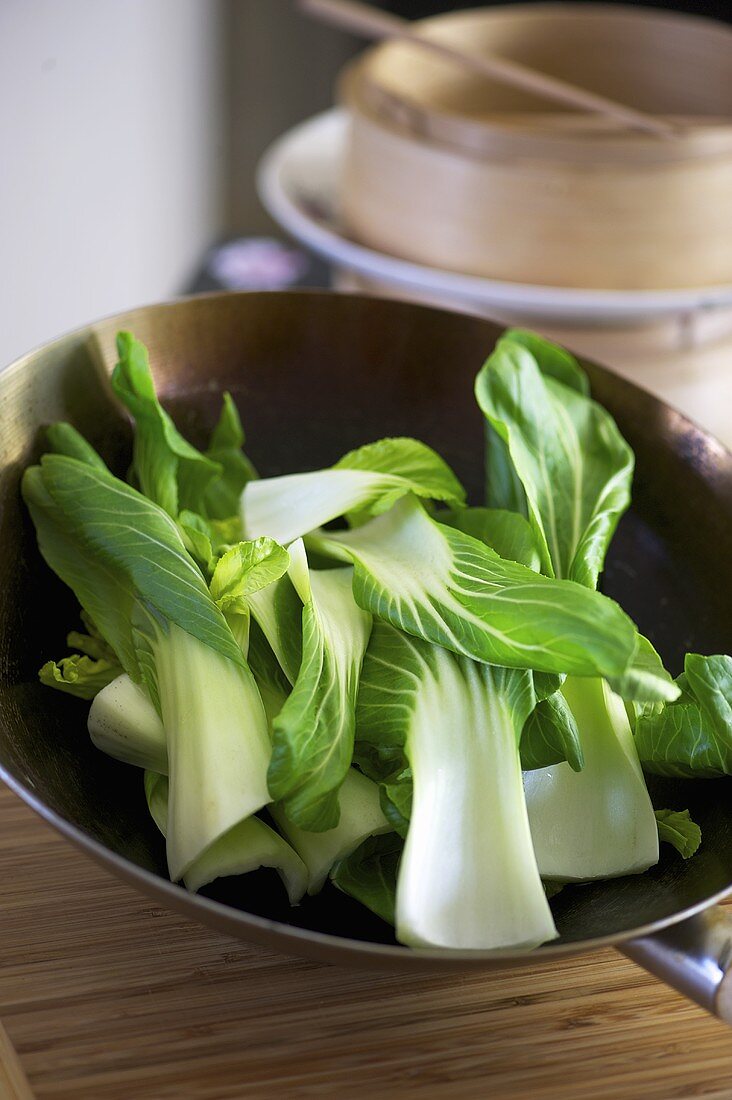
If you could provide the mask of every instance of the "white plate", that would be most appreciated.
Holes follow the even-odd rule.
[[[261,201],[272,217],[292,236],[335,265],[403,288],[462,301],[463,305],[506,311],[516,315],[560,319],[567,323],[611,323],[647,319],[670,314],[691,314],[732,306],[732,284],[718,287],[634,292],[572,289],[506,282],[459,274],[402,260],[362,246],[347,237],[339,228],[337,216],[338,185],[347,124],[346,111],[334,108],[304,122],[282,136],[265,153],[258,168],[257,185]]]

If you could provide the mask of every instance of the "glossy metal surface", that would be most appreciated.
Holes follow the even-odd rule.
[[[712,907],[652,935],[623,944],[620,949],[630,958],[727,1023],[732,1025],[732,914],[720,906]]]
[[[106,379],[117,328],[130,328],[149,345],[159,390],[183,431],[199,443],[217,416],[221,390],[231,390],[248,430],[247,450],[263,474],[272,474],[329,464],[354,445],[390,434],[415,434],[447,456],[477,502],[482,486],[482,423],[472,395],[472,380],[501,330],[484,320],[392,301],[317,293],[214,295],[138,310],[73,334],[26,357],[0,376],[0,772],[21,797],[81,847],[153,897],[229,934],[268,945],[290,954],[390,968],[515,964],[534,965],[561,954],[644,935],[700,910],[732,889],[732,805],[728,782],[652,783],[656,805],[691,809],[705,836],[700,853],[686,864],[671,850],[648,875],[564,890],[553,903],[561,940],[529,955],[486,956],[409,950],[396,945],[388,927],[332,888],[290,911],[278,880],[265,872],[212,886],[208,897],[192,896],[166,881],[162,842],[147,815],[139,772],[107,759],[92,748],[85,730],[86,705],[41,688],[35,677],[40,663],[65,652],[65,633],[76,626],[75,601],[41,563],[17,493],[20,472],[39,452],[41,425],[60,418],[71,420],[122,474],[129,457],[129,427],[110,395]],[[618,530],[603,583],[658,646],[672,670],[678,672],[685,651],[730,652],[732,613],[732,455],[656,399],[598,367],[589,366],[594,395],[612,411],[638,456],[634,506]]]

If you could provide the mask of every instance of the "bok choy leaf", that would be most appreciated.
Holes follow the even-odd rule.
[[[486,445],[486,501],[495,508],[507,509],[523,515],[528,515],[526,494],[512,461],[506,442],[487,422],[485,435]],[[504,334],[503,340],[522,346],[533,356],[542,373],[582,394],[589,395],[589,385],[586,375],[574,358],[568,352],[533,333],[513,328]]]
[[[413,797],[408,833],[399,868],[396,897],[396,938],[407,944],[472,949],[538,945],[556,934],[535,858],[523,794],[519,749],[520,732],[535,703],[531,673],[480,664],[406,635],[384,623],[376,621],[364,663],[357,709],[358,738],[380,750],[401,752],[412,773]]]
[[[221,474],[209,483],[204,492],[203,501],[204,515],[224,520],[238,515],[241,495],[247,483],[257,477],[255,469],[243,451],[245,436],[237,408],[230,394],[223,393],[221,414],[211,436],[205,455],[211,461],[220,467]]]
[[[168,860],[172,879],[180,879],[200,853],[219,836],[270,801],[266,780],[270,748],[263,705],[249,668],[223,616],[212,599],[201,574],[185,550],[174,522],[162,509],[105,471],[65,455],[48,455],[23,475],[23,494],[35,525],[40,549],[48,564],[74,592],[131,679],[144,684],[161,716],[166,734],[171,784]]]
[[[63,658],[59,662],[51,661],[44,663],[39,672],[39,679],[44,686],[52,687],[79,698],[92,699],[120,674],[121,668],[117,661],[110,662],[104,659],[94,659],[85,654],[73,654]]]
[[[509,335],[501,340],[476,379],[476,398],[493,431],[503,441],[526,498],[528,515],[538,540],[544,573],[595,588],[606,551],[619,519],[629,504],[634,461],[633,454],[608,412],[583,393],[542,372],[533,353],[536,347]]]
[[[181,436],[169,415],[160,404],[156,394],[146,347],[129,333],[123,332],[117,336],[118,362],[112,374],[111,383],[116,395],[134,418],[133,469],[142,493],[175,519],[183,508],[204,515],[203,498],[210,484],[222,475],[222,467],[196,449]]]
[[[407,493],[456,506],[464,503],[465,493],[452,471],[437,454],[424,444],[412,439],[398,438],[382,440],[365,446],[346,455],[330,469],[254,481],[247,486],[242,498],[242,523],[247,538],[268,535],[284,545],[343,515],[360,516],[376,515],[389,510],[396,501]]]
[[[660,842],[671,844],[684,859],[692,858],[700,846],[702,838],[700,827],[691,818],[688,810],[678,811],[665,809],[655,811]]]
[[[336,864],[331,875],[332,880],[338,888],[365,906],[392,926],[396,924],[396,891],[398,870],[403,848],[403,840],[393,832],[368,838],[351,854],[345,857]]]
[[[519,563],[536,572],[541,572],[541,559],[534,534],[528,521],[519,513],[504,510],[478,507],[469,507],[452,513],[440,514],[440,522],[455,528],[484,543],[492,549],[502,558]]]
[[[474,659],[503,666],[582,675],[623,675],[634,653],[636,633],[632,623],[617,604],[574,583],[547,578],[522,565],[501,558],[481,542],[457,530],[434,522],[416,498],[409,496],[399,501],[389,512],[352,531],[323,531],[309,537],[306,544],[354,562],[354,595],[358,605],[408,633]]]
[[[96,747],[119,760],[147,769],[146,786],[150,808],[163,832],[167,830],[168,788],[160,785],[159,780],[168,773],[167,745],[162,721],[143,689],[124,674],[97,695],[89,712],[88,725],[91,738]],[[387,832],[391,828],[381,809],[378,786],[351,767],[338,793],[339,819],[337,827],[324,832],[309,832],[294,825],[276,802],[267,809],[281,832],[307,868],[307,892],[314,895],[321,889],[333,865],[353,852],[367,837]],[[263,699],[270,702],[272,719],[279,713],[289,693],[289,684],[285,689],[276,672],[268,664],[267,658],[255,631],[255,648],[250,652],[251,666]],[[248,865],[237,871],[212,871],[222,865],[206,858],[208,881],[225,873],[243,873],[254,868],[257,844],[245,845],[244,841],[253,831],[236,829],[223,850],[238,852]],[[221,851],[218,841],[210,851],[218,857]],[[261,840],[269,835],[255,829]],[[164,794],[164,804],[159,801],[158,794]],[[189,870],[185,883],[192,877]]]
[[[196,892],[218,878],[242,875],[263,867],[273,868],[278,872],[287,891],[290,904],[296,905],[304,895],[308,881],[305,864],[287,842],[275,831],[255,815],[235,825],[210,845],[188,868],[184,879],[187,890]],[[167,831],[169,800],[169,782],[167,777],[148,771],[145,775],[145,790],[151,815],[164,836]]]
[[[112,374],[112,388],[134,419],[133,472],[142,492],[176,519],[183,511],[210,521],[226,521],[237,514],[239,498],[247,482],[257,474],[242,451],[244,436],[237,410],[229,394],[224,394],[221,415],[212,435],[208,450],[204,453],[192,446],[178,431],[169,415],[161,406],[157,396],[145,346],[128,332],[120,332],[117,338],[118,361]],[[216,537],[215,527],[208,532],[214,542],[227,541]]]
[[[528,334],[513,332],[502,339],[476,379],[476,396],[490,428],[504,448],[498,461],[511,466],[524,494],[527,513],[540,546],[543,572],[558,577],[568,577],[594,590],[617,522],[629,503],[634,457],[609,414],[590,399],[583,373],[566,353]],[[624,672],[604,673],[606,681],[568,677],[560,695],[542,703],[528,725],[525,753],[529,763],[539,763],[553,741],[558,759],[568,725],[562,721],[539,739],[542,718],[568,703],[578,736],[565,740],[566,757],[572,759],[572,748],[580,748],[585,766],[574,772],[566,762],[526,774],[527,802],[542,876],[555,879],[588,879],[643,871],[659,858],[651,808],[621,699],[613,693],[644,702],[672,700],[679,693],[648,640],[636,634],[633,654]]]
[[[251,615],[267,642],[289,684],[293,685],[297,679],[302,661],[302,628],[303,606],[302,600],[291,580],[289,575],[285,575],[259,591],[250,593],[248,599]],[[298,553],[297,542],[294,547],[293,555]]]
[[[293,825],[279,803],[274,803],[268,810],[280,830],[303,860],[308,870],[308,893],[312,895],[320,891],[335,864],[351,855],[367,838],[390,832],[391,827],[381,808],[378,786],[354,768],[350,768],[338,792],[338,825],[331,829],[318,832],[308,831]]]
[[[98,469],[107,470],[106,464],[94,449],[80,433],[71,425],[65,422],[57,422],[46,427],[46,437],[49,451],[79,460]]]
[[[211,571],[210,592],[216,604],[224,614],[227,621],[244,654],[248,653],[252,598],[285,575],[290,565],[290,558],[288,552],[271,539],[264,537],[253,541],[236,543],[222,554]]]
[[[681,693],[678,700],[662,708],[647,708],[638,715],[635,724],[635,744],[644,769],[654,774],[692,778],[719,777],[732,774],[732,657],[724,655],[703,656],[698,654],[686,654],[684,673],[676,681]]]
[[[80,698],[91,699],[108,684],[121,674],[122,669],[113,650],[96,634],[83,634],[73,630],[66,636],[69,647],[80,651],[58,661],[47,661],[39,671],[39,680],[46,686],[52,687]],[[94,629],[89,621],[89,628]]]
[[[309,571],[302,542],[290,547],[292,562],[289,575],[302,601],[302,661],[292,692],[273,724],[273,746],[268,778],[270,791],[292,823],[309,831],[325,831],[336,827],[339,819],[338,792],[351,764],[353,752],[355,702],[360,670],[371,627],[371,617],[357,606],[351,593],[351,569]]]
[[[545,699],[539,700],[526,722],[522,732],[520,746],[522,769],[527,770],[543,768],[566,761],[573,771],[581,771],[584,766],[584,756],[578,728],[571,710],[561,691],[556,691]]]

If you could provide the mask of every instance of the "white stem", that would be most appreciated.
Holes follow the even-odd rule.
[[[100,750],[120,761],[167,775],[168,766],[165,733],[162,722],[143,687],[137,684],[126,674],[122,674],[100,691],[92,702],[88,717],[88,728],[92,742]]]
[[[168,773],[167,748],[163,724],[144,690],[123,673],[94,699],[89,718],[89,729],[96,746],[115,758],[148,769],[146,787],[150,811],[162,832],[167,832],[168,788],[160,782]],[[278,827],[307,868],[307,891],[312,895],[320,891],[334,863],[352,853],[369,836],[390,831],[391,827],[381,810],[378,786],[355,769],[350,769],[339,793],[340,819],[337,828],[319,833],[308,832],[292,825],[277,804],[269,805],[269,811]],[[246,835],[236,826],[227,846],[239,866],[251,863],[246,869],[269,864],[260,853],[267,852],[266,839],[272,852],[271,839],[259,830],[259,840]],[[185,876],[186,885],[198,879],[201,873],[209,874],[223,856],[217,841]],[[283,873],[290,897],[300,887],[296,873],[292,885]],[[279,698],[276,710],[281,708],[283,698]]]
[[[296,904],[304,895],[308,882],[307,870],[303,862],[287,842],[264,822],[255,817],[250,817],[236,825],[211,845],[189,868],[184,879],[187,889],[194,892],[220,877],[239,876],[266,866],[277,870],[286,888],[290,904]],[[165,836],[167,828],[169,787],[167,777],[147,771],[145,778],[145,786],[149,809],[159,829]]]
[[[414,774],[414,797],[410,827],[400,866],[397,890],[397,938],[408,944],[470,949],[531,948],[557,935],[537,868],[524,799],[516,732],[501,697],[486,690],[485,676],[473,662],[459,661],[445,651],[434,649],[438,675],[423,680],[406,748]]]
[[[238,666],[171,623],[167,634],[160,634],[154,647],[159,696],[168,749],[170,788],[167,844],[169,872],[174,882],[182,878],[196,859],[219,837],[268,803],[267,770],[271,751],[266,719],[261,698],[248,666]]]
[[[602,679],[568,677],[562,690],[576,721],[580,735],[585,764],[582,771],[574,772],[566,763],[526,773],[524,779],[529,817],[539,868],[543,877],[563,881],[584,881],[644,872],[658,861],[658,837],[655,817],[635,748],[624,704]]]
[[[345,513],[367,504],[383,492],[404,485],[404,480],[398,476],[356,469],[327,469],[266,479],[251,480],[245,487],[241,500],[241,517],[245,537],[249,539],[265,534],[285,545]]]

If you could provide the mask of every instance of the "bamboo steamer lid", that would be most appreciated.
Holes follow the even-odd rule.
[[[628,7],[563,3],[514,6],[452,13],[420,22],[422,32],[467,50],[494,52],[679,123],[679,135],[668,139],[622,129],[614,122],[561,110],[528,94],[500,85],[406,43],[390,42],[369,51],[345,70],[340,91],[352,117],[342,179],[341,214],[345,227],[358,240],[381,251],[439,268],[496,279],[568,287],[624,290],[699,287],[732,283],[732,29],[708,20]]]

